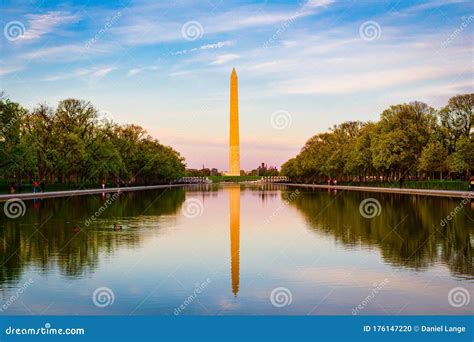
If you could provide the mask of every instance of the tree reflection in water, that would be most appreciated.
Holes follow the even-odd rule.
[[[462,199],[454,199],[420,196],[374,193],[351,191],[339,192],[319,190],[301,189],[301,194],[288,203],[301,211],[309,225],[314,231],[330,235],[347,246],[378,246],[385,261],[391,264],[421,270],[437,262],[445,263],[454,274],[470,278],[474,277],[473,261],[473,213],[470,202],[461,206]],[[381,204],[381,214],[372,218],[364,218],[359,212],[359,205],[365,198],[376,198]],[[442,227],[441,223],[456,207],[461,205],[460,209],[451,221]],[[282,191],[282,199],[288,195]]]
[[[120,246],[134,247],[141,243],[137,222],[140,221],[140,228],[160,228],[159,218],[164,215],[172,215],[178,211],[185,199],[185,191],[181,188],[173,188],[159,191],[124,192],[105,209],[98,218],[87,226],[86,221],[103,207],[109,197],[105,195],[84,196],[25,201],[26,209],[24,216],[14,219],[10,219],[0,214],[0,261],[2,265],[0,273],[0,283],[6,285],[19,279],[25,268],[32,266],[45,270],[57,267],[61,273],[68,277],[77,278],[97,268],[100,254],[111,255]],[[116,222],[122,224],[123,230],[119,232],[114,232],[113,227]]]

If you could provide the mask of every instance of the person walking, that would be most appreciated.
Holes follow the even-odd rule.
[[[37,193],[38,191],[38,182],[39,181],[35,180],[34,179],[33,186],[34,193]]]
[[[104,178],[102,181],[102,189],[105,189],[106,183]]]

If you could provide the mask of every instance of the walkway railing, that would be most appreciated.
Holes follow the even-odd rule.
[[[261,181],[267,183],[279,183],[288,182],[290,181],[289,177],[283,176],[266,176],[261,178]]]
[[[212,181],[207,177],[181,177],[177,182],[177,183],[182,184],[205,184],[212,183]]]

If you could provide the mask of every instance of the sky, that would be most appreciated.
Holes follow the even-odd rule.
[[[229,94],[230,73],[235,66],[239,79],[241,167],[246,170],[254,169],[262,162],[278,167],[296,154],[310,137],[347,120],[376,121],[383,110],[395,104],[420,100],[440,109],[452,95],[473,92],[473,50],[474,2],[466,0],[388,1],[315,0],[303,1],[144,1],[140,0],[94,1],[1,0],[0,24],[4,31],[0,35],[0,87],[11,99],[31,110],[41,102],[55,107],[60,100],[72,97],[91,101],[103,116],[122,124],[137,124],[143,126],[151,136],[179,151],[190,168],[215,167],[223,171],[228,169]]]

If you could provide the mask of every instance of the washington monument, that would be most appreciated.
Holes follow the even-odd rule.
[[[230,119],[229,152],[229,170],[228,175],[233,176],[240,176],[240,154],[239,131],[239,121],[238,98],[238,78],[236,73],[235,68],[233,68],[230,79]]]

